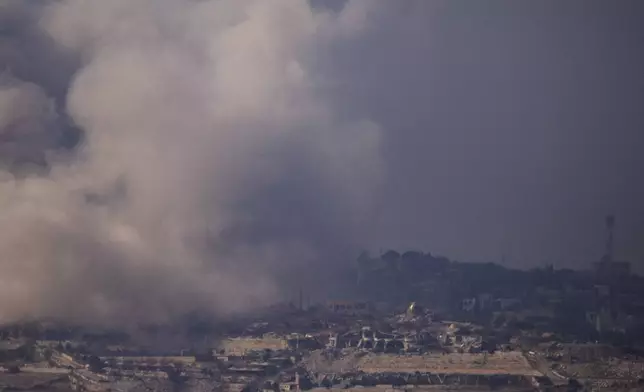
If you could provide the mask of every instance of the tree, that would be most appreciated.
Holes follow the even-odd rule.
[[[388,250],[388,251],[384,253],[381,257],[381,259],[388,263],[393,263],[398,262],[401,256],[397,251],[393,250]]]
[[[393,250],[390,250],[381,256],[381,258],[389,269],[398,269],[400,261],[401,255],[397,252]]]
[[[401,257],[403,261],[418,261],[422,259],[424,255],[420,252],[414,251],[407,251],[403,253]]]

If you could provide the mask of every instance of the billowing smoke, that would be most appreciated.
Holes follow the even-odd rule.
[[[0,321],[60,316],[76,321],[161,322],[193,310],[219,316],[272,302],[302,283],[309,285],[326,269],[346,262],[364,238],[364,226],[383,175],[380,159],[381,132],[377,123],[338,112],[326,91],[332,81],[316,71],[316,59],[336,42],[358,37],[366,27],[367,6],[353,2],[339,10],[313,8],[306,0],[138,0],[26,2],[9,0],[0,4],[0,63],[4,68],[0,83]],[[63,146],[76,127],[83,132],[79,142],[70,149]]]
[[[643,6],[640,0],[626,0],[607,6],[605,1],[578,0],[585,13],[576,12],[576,3],[500,1],[497,6],[472,9],[470,2],[434,0],[0,0],[0,320],[58,316],[84,321],[164,321],[194,310],[219,317],[282,299],[295,299],[299,288],[342,296],[334,279],[362,249],[416,249],[468,261],[501,261],[523,268],[546,263],[584,268],[603,253],[603,216],[617,215],[616,259],[642,260],[644,186],[641,177],[644,124],[641,43]]]

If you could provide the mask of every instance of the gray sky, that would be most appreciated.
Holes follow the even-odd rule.
[[[639,263],[644,257],[644,185],[641,177],[644,143],[644,4],[639,1],[452,1],[390,2],[376,29],[361,45],[359,51],[352,44],[337,49],[340,58],[328,59],[341,71],[342,106],[356,102],[387,130],[383,147],[389,169],[386,195],[381,205],[379,244],[401,248],[419,248],[467,260],[499,260],[505,253],[507,262],[524,267],[550,262],[579,268],[602,255],[604,241],[603,218],[608,212],[617,215],[616,255]],[[393,16],[408,11],[404,18]]]

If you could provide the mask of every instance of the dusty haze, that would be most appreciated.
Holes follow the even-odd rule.
[[[644,57],[641,53],[644,11],[641,1],[498,1],[482,7],[469,1],[141,0],[1,1],[0,6],[0,183],[0,321],[59,315],[83,322],[164,321],[193,309],[217,316],[250,309],[291,295],[300,285],[322,293],[335,289],[327,277],[349,264],[361,248],[419,249],[473,261],[505,260],[513,266],[526,267],[552,262],[560,266],[583,267],[602,254],[603,215],[617,215],[616,249],[618,257],[638,262],[644,257],[644,184],[641,180],[644,119]]]
[[[4,169],[0,191],[2,275],[0,285],[0,319],[61,316],[83,321],[125,319],[157,322],[193,309],[219,314],[248,309],[280,299],[282,275],[292,279],[315,267],[334,263],[330,258],[356,246],[363,217],[369,211],[369,194],[375,193],[382,175],[380,165],[380,128],[366,118],[338,118],[318,91],[322,83],[308,70],[312,50],[362,32],[350,14],[314,13],[306,1],[128,1],[91,1],[71,0],[24,6],[22,1],[4,3],[0,11],[16,41],[3,42],[1,55],[10,65],[0,81],[0,133]],[[10,66],[22,63],[20,42],[28,38],[41,43],[64,64],[78,64],[69,74],[57,67],[51,70],[68,80],[67,92],[56,91],[56,86],[20,79]],[[72,151],[58,149],[60,128],[69,127],[63,112],[83,131],[83,142]],[[48,163],[47,174],[23,163],[40,159]],[[46,52],[36,59],[47,61]]]

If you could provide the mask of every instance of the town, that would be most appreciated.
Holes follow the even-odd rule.
[[[493,263],[461,263],[427,253],[387,251],[375,258],[363,253],[355,262],[355,287],[361,298],[311,303],[303,291],[293,301],[276,305],[262,312],[217,323],[200,320],[198,315],[178,326],[141,326],[140,336],[155,337],[145,343],[125,332],[106,329],[91,329],[50,321],[28,322],[2,326],[0,330],[0,390],[103,391],[281,391],[325,389],[438,389],[530,391],[589,390],[630,390],[644,385],[644,278],[631,272],[629,263],[612,259],[612,230],[615,218],[606,218],[607,241],[605,254],[585,271],[576,271],[548,266],[525,271],[509,269]]]
[[[0,0],[0,392],[396,392],[473,391],[536,392],[644,391],[644,88],[644,0],[463,0]]]

